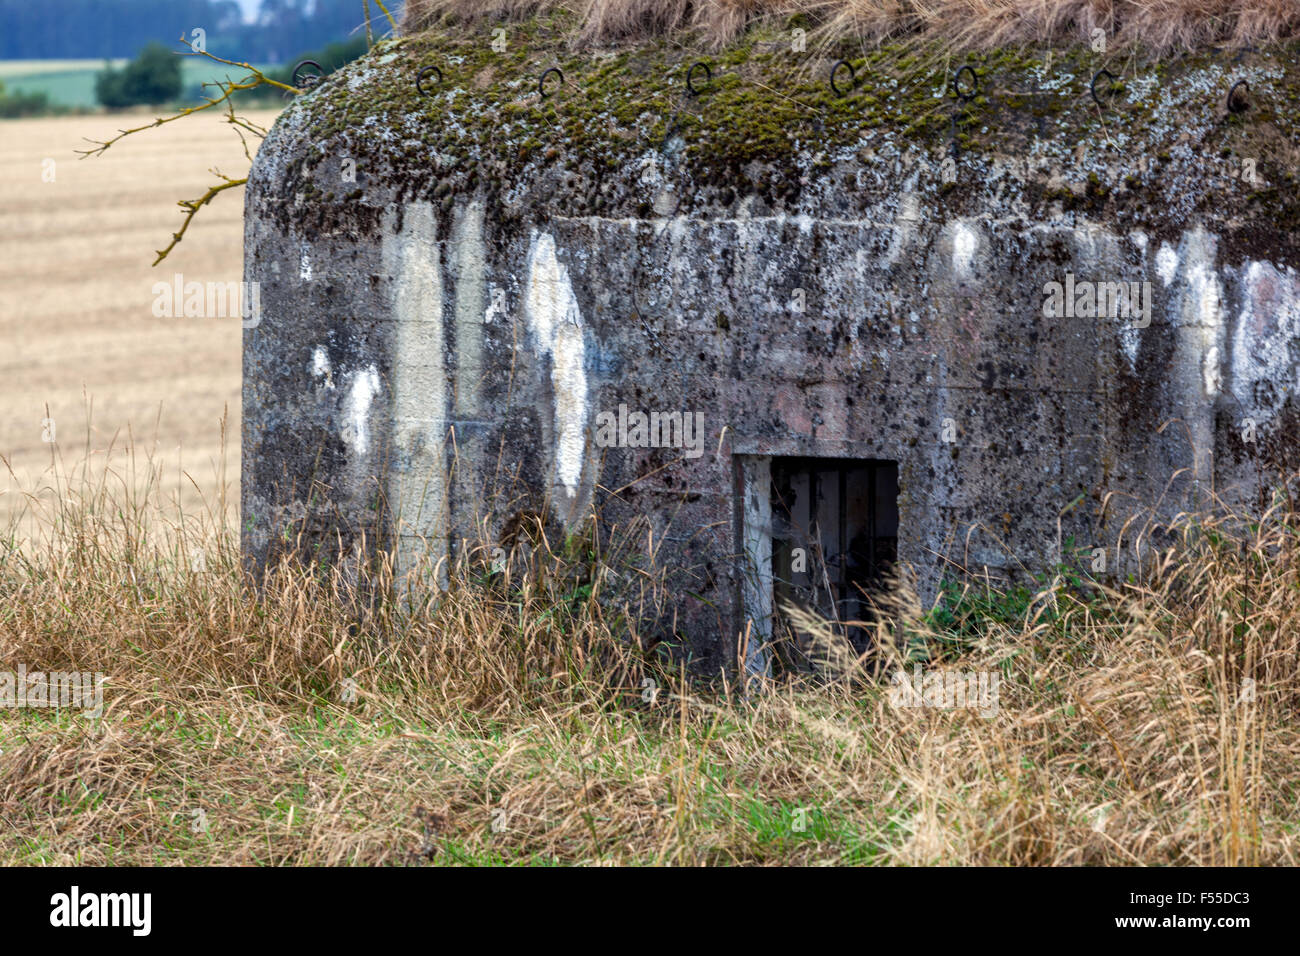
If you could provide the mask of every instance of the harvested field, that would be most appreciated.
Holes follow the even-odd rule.
[[[79,160],[74,150],[148,120],[147,113],[123,116],[65,117],[4,122],[0,159],[0,331],[7,348],[0,362],[0,455],[8,465],[0,481],[0,514],[13,515],[16,489],[35,487],[55,453],[72,462],[134,434],[139,452],[150,451],[167,466],[166,487],[192,501],[217,491],[221,418],[229,411],[228,434],[238,435],[240,322],[235,319],[159,318],[153,315],[154,284],[182,273],[188,281],[238,281],[242,262],[241,192],[227,191],[198,215],[185,241],[155,269],[149,264],[182,220],[176,201],[200,196],[213,179],[211,166],[230,176],[242,176],[250,165],[237,136],[218,116],[201,115],[125,139],[101,156]],[[234,440],[228,450],[232,502],[237,500],[238,448]],[[55,444],[46,443],[46,418],[53,419]],[[265,111],[251,115],[266,126],[276,114]]]

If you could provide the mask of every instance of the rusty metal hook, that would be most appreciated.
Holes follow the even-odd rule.
[[[309,89],[322,79],[326,73],[324,69],[317,61],[306,59],[296,65],[291,76],[293,85],[305,90]],[[317,72],[313,74],[301,72],[307,67],[314,67]]]
[[[954,74],[952,81],[952,89],[958,100],[964,104],[970,102],[978,94],[979,86],[978,76],[973,68],[969,65],[963,65]],[[969,73],[971,78],[970,92],[964,94],[961,88],[961,77],[963,73]]]
[[[1237,114],[1245,112],[1250,106],[1249,101],[1244,97],[1237,97],[1237,91],[1244,88],[1245,93],[1249,94],[1250,88],[1248,83],[1245,79],[1237,81],[1231,88],[1226,99],[1226,105],[1229,112]]]

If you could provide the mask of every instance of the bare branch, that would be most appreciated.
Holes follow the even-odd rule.
[[[228,78],[204,84],[204,87],[216,86],[222,91],[220,96],[206,97],[206,102],[202,106],[183,107],[171,116],[156,118],[152,123],[126,130],[120,130],[118,135],[106,141],[86,140],[97,145],[95,149],[76,150],[83,158],[101,154],[117,142],[129,135],[160,126],[192,114],[212,108],[230,100],[236,92],[255,88],[264,84],[297,94],[303,93],[300,88],[271,79],[251,64],[226,59],[202,50],[196,50],[191,42],[183,36],[179,39],[192,51],[181,56],[202,56],[214,61],[247,70],[249,74],[237,81]],[[245,125],[252,131],[252,125]]]
[[[248,177],[236,179],[224,175],[212,168],[212,173],[225,181],[210,187],[203,196],[195,200],[180,200],[176,204],[187,211],[181,229],[172,235],[172,240],[164,250],[157,250],[157,257],[151,265],[157,266],[182,239],[198,210],[209,203],[217,195],[223,191],[243,185],[248,181]]]
[[[245,88],[262,84],[273,86],[288,92],[299,94],[305,91],[291,85],[279,82],[268,77],[261,71],[247,62],[235,61],[219,57],[205,50],[195,50],[192,43],[182,36],[181,41],[191,48],[191,52],[183,55],[190,56],[202,56],[217,62],[247,70],[258,81]]]
[[[233,100],[227,100],[228,111],[225,121],[231,125],[240,139],[246,157],[251,164],[253,157],[248,145],[248,141],[243,131],[247,130],[254,135],[260,138],[264,138],[268,131],[244,117],[236,116]]]
[[[190,52],[179,55],[205,57],[216,62],[246,70],[248,74],[236,81],[229,77],[202,84],[204,88],[215,86],[221,91],[220,95],[206,96],[204,105],[180,108],[174,115],[156,118],[151,123],[119,131],[118,135],[104,141],[86,140],[96,145],[93,149],[76,150],[82,158],[101,154],[125,137],[148,129],[155,128],[193,114],[225,104],[227,112],[225,121],[231,125],[241,140],[245,155],[252,163],[252,154],[243,130],[263,138],[268,131],[247,118],[236,115],[233,97],[236,92],[266,85],[297,94],[304,92],[297,87],[271,79],[251,64],[226,59],[196,48],[183,34],[179,41],[189,47]],[[153,265],[158,265],[183,238],[198,210],[212,201],[220,192],[246,184],[247,177],[236,179],[224,175],[214,168],[212,173],[224,181],[209,188],[204,195],[194,200],[181,200],[177,204],[187,212],[182,225],[165,249],[158,250]]]

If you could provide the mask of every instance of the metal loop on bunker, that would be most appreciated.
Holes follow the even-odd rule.
[[[1094,74],[1090,83],[1090,93],[1093,100],[1099,108],[1105,108],[1106,104],[1102,100],[1099,95],[1097,86],[1098,80],[1104,76],[1107,78],[1107,83],[1105,88],[1109,98],[1111,87],[1116,77],[1113,73],[1103,67]]]
[[[851,63],[846,60],[839,60],[832,67],[829,76],[829,84],[833,93],[839,97],[844,97],[853,91],[856,86],[856,72]],[[837,85],[836,78],[838,71],[842,68],[846,68],[849,72],[849,81],[847,89],[842,89]]]
[[[435,65],[431,65],[423,68],[417,73],[416,82],[416,86],[417,92],[424,96],[432,95],[432,91],[425,88],[423,84],[426,76],[431,73],[436,74],[436,81],[440,86],[443,81],[443,75],[439,67]]]
[[[326,71],[317,61],[306,59],[296,65],[291,76],[292,85],[306,92],[323,79]],[[309,67],[315,69],[315,73],[303,72]]]
[[[698,61],[692,65],[688,71],[686,79],[686,86],[688,95],[699,97],[704,91],[695,87],[694,82],[694,76],[697,70],[703,70],[705,75],[705,83],[711,86],[712,78],[712,74],[711,69],[708,64],[703,61]]]
[[[1232,85],[1226,99],[1226,107],[1230,113],[1239,114],[1248,110],[1250,105],[1248,95],[1250,91],[1250,87],[1247,81],[1242,79]]]
[[[962,65],[954,74],[952,81],[952,89],[959,102],[964,105],[974,99],[979,89],[978,77],[971,65]],[[968,73],[970,77],[970,84],[967,92],[963,91],[961,80],[963,73]]]
[[[557,67],[551,67],[544,71],[540,76],[538,82],[538,91],[539,97],[543,100],[547,99],[549,95],[546,89],[546,80],[551,74],[555,74],[559,78],[559,82],[558,86],[563,87],[565,80],[563,72]]]

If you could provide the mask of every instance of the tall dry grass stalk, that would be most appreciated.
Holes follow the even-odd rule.
[[[560,13],[571,15],[578,25],[574,40],[583,45],[615,42],[694,30],[716,46],[726,43],[755,23],[777,24],[801,14],[828,41],[849,39],[875,42],[909,36],[937,40],[958,48],[990,48],[1010,44],[1068,44],[1088,41],[1096,28],[1104,30],[1112,44],[1161,51],[1211,44],[1240,46],[1293,38],[1300,32],[1300,6],[1290,0],[706,0],[586,0],[576,5],[555,0],[408,0],[404,23],[407,33],[449,22],[501,22]]]
[[[282,564],[255,582],[242,574],[234,528],[219,511],[185,516],[107,472],[104,481],[51,483],[60,493],[29,502],[38,535],[10,536],[0,554],[0,669],[100,671],[107,676],[103,719],[38,709],[0,710],[0,860],[8,864],[101,863],[314,864],[471,863],[1296,864],[1300,601],[1300,516],[1281,503],[1250,520],[1228,513],[1182,517],[1144,584],[1104,589],[1067,577],[1021,597],[973,586],[928,612],[904,594],[870,661],[846,652],[828,630],[813,674],[783,677],[757,692],[687,679],[674,658],[646,645],[609,575],[615,542],[549,541],[539,531],[504,572],[490,573],[475,554],[452,564],[446,590],[391,600],[392,565],[380,560],[359,582],[340,569]],[[929,671],[997,674],[994,712],[899,706],[890,674],[919,662]]]

